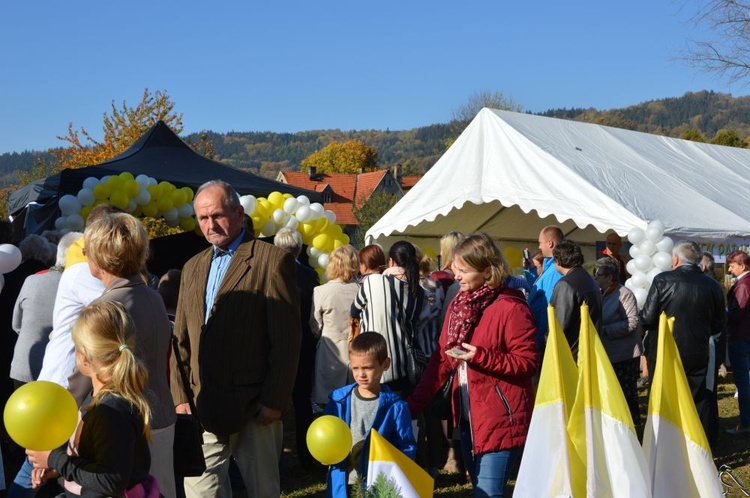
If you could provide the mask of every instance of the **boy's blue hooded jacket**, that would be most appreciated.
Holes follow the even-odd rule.
[[[406,403],[386,386],[381,385],[378,407],[372,426],[380,435],[413,460],[416,455],[416,441],[412,430],[411,417],[409,409]],[[324,413],[328,415],[333,415],[345,421],[347,425],[351,426],[351,398],[353,389],[357,387],[357,382],[335,390],[331,394]],[[348,458],[338,464],[329,467],[326,497],[347,497],[347,469]],[[369,433],[365,440],[357,470],[360,477],[365,481],[368,464],[370,437]]]

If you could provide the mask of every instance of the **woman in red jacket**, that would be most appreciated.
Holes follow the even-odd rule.
[[[451,410],[454,427],[460,427],[463,456],[477,497],[503,497],[508,472],[525,442],[533,407],[532,377],[537,370],[539,361],[536,343],[536,330],[530,310],[520,291],[508,288],[505,283],[509,267],[507,261],[491,238],[483,233],[473,233],[459,244],[455,250],[453,269],[461,289],[451,304],[442,330],[437,353],[432,355],[429,365],[420,383],[407,401],[413,417],[417,416],[446,382],[452,379]]]

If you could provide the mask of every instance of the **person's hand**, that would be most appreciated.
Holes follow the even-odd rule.
[[[38,468],[42,469],[47,468],[48,464],[48,458],[51,451],[35,451],[27,449],[25,452],[28,457],[29,461],[33,464],[34,468]]]
[[[462,343],[461,346],[466,352],[462,354],[457,355],[451,354],[449,356],[456,359],[463,360],[469,362],[476,354],[477,347],[472,345],[468,343]]]
[[[183,404],[176,405],[175,409],[177,414],[191,414],[189,403],[181,403]]]
[[[34,468],[31,473],[31,478],[32,490],[41,487],[47,480],[52,479],[59,477],[59,473],[55,469],[41,468]]]
[[[282,413],[281,411],[267,407],[263,405],[259,405],[259,410],[256,416],[256,421],[261,425],[266,426],[276,421],[281,419]]]

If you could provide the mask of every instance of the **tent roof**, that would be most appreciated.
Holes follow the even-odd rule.
[[[367,232],[367,240],[385,242],[390,238],[438,238],[451,230],[470,231],[483,230],[499,240],[535,241],[541,228],[549,224],[557,224],[572,238],[581,242],[603,240],[602,234],[611,229],[624,236],[634,226],[645,228],[649,220],[659,219],[666,225],[668,235],[679,238],[719,239],[750,236],[750,150],[699,143],[598,125],[498,110],[482,109],[453,145],[409,192]]]
[[[133,175],[144,174],[152,177],[159,181],[167,181],[178,187],[188,186],[195,190],[204,182],[214,179],[220,179],[229,183],[242,195],[251,194],[257,196],[265,196],[274,191],[287,192],[296,196],[304,194],[314,201],[322,201],[320,194],[257,176],[222,163],[206,158],[192,149],[163,122],[159,121],[128,149],[114,158],[95,166],[76,169],[67,169],[58,174],[35,182],[10,194],[9,199],[9,213],[14,214],[21,210],[30,202],[43,202],[59,195],[68,194],[76,194],[80,189],[85,179],[92,176],[97,178],[129,171]]]

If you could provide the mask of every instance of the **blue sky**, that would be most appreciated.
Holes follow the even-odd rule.
[[[599,0],[518,2],[498,1],[451,2],[413,0],[286,2],[103,1],[39,2],[5,2],[0,11],[0,152],[44,149],[62,144],[55,137],[66,133],[68,122],[101,136],[102,115],[109,111],[111,100],[136,105],[145,89],[167,91],[183,116],[185,131],[262,131],[293,132],[314,129],[406,129],[450,121],[453,112],[478,91],[500,91],[532,112],[563,107],[617,108],[705,89],[745,96],[747,87],[727,84],[680,61],[688,40],[703,37],[690,20],[698,4],[695,0],[607,2]]]

